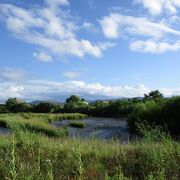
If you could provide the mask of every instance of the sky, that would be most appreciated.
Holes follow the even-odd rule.
[[[16,97],[27,101],[40,100],[49,100],[62,101],[70,95],[75,94],[87,99],[91,99],[131,97],[139,97],[153,90],[158,89],[166,96],[180,95],[180,30],[180,0],[82,0],[0,0],[0,102],[4,102],[10,97]]]

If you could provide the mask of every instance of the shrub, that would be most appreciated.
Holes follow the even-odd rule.
[[[149,124],[153,124],[160,125],[166,128],[172,134],[180,134],[180,130],[179,132],[180,126],[180,97],[175,97],[169,99],[149,100],[144,102],[138,103],[134,106],[132,111],[128,119],[128,124],[130,128],[131,131],[135,131],[137,128],[136,123],[139,122],[143,123],[144,122],[148,122]]]

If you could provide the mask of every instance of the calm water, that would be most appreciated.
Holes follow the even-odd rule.
[[[111,140],[112,139],[119,139],[120,141],[125,143],[131,140],[135,141],[134,140],[138,139],[137,136],[133,135],[130,135],[128,130],[127,123],[126,119],[124,118],[116,119],[118,118],[98,118],[92,117],[94,118],[89,118],[81,120],[79,120],[87,124],[85,128],[81,128],[71,127],[69,126],[71,121],[72,120],[66,120],[53,122],[52,125],[58,127],[67,127],[69,131],[69,137],[74,137],[89,138],[93,137],[99,139]],[[9,129],[0,127],[0,134],[9,134],[11,133]]]
[[[115,138],[118,139],[123,142],[127,142],[129,140],[130,136],[128,130],[127,123],[125,118],[118,119],[114,118],[96,118],[92,117],[94,118],[88,118],[80,121],[87,123],[85,128],[81,128],[69,127],[71,120],[66,120],[54,122],[52,123],[57,127],[68,127],[69,131],[69,136],[72,137],[78,137],[87,138],[94,137],[100,139],[105,139],[107,140]]]
[[[10,134],[11,133],[9,129],[2,127],[0,127],[0,134]]]

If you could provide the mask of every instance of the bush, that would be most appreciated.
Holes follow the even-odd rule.
[[[173,97],[175,98],[156,100],[150,100],[136,104],[133,108],[133,109],[128,119],[128,124],[130,128],[131,131],[135,131],[137,128],[136,124],[139,122],[143,123],[148,122],[149,124],[153,124],[160,125],[167,129],[172,134],[180,134],[180,130],[179,132],[180,126],[180,97]]]

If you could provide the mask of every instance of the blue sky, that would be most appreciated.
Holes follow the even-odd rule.
[[[96,98],[113,98],[143,96],[143,94],[155,89],[159,89],[165,96],[180,95],[180,73],[179,69],[180,65],[180,0],[113,0],[79,0],[75,1],[71,0],[30,0],[26,1],[20,0],[0,0],[0,48],[1,52],[0,65],[0,101],[3,102],[10,97],[18,97],[28,101],[35,100],[62,100],[73,93],[89,99]]]

